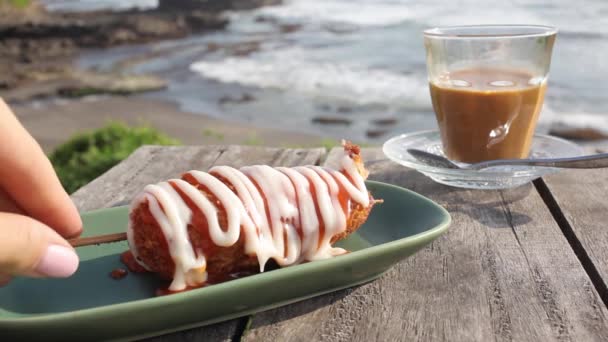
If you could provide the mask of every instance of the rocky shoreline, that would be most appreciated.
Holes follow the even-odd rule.
[[[74,13],[62,13],[48,12],[36,1],[23,8],[15,8],[0,4],[0,97],[11,103],[56,96],[63,97],[74,97],[99,93],[124,95],[138,92],[162,89],[166,85],[162,79],[149,75],[131,75],[120,69],[106,72],[79,69],[71,62],[82,48],[105,48],[113,46],[182,38],[194,33],[209,32],[222,29],[229,23],[222,12],[229,10],[248,9],[280,3],[279,0],[176,0],[172,1],[159,1],[159,8],[143,11],[132,10],[119,12],[105,11]]]
[[[197,33],[212,32],[224,29],[229,22],[224,13],[228,10],[240,10],[278,4],[281,0],[160,0],[157,8],[151,10],[103,11],[76,13],[64,13],[48,12],[38,2],[32,2],[25,8],[6,7],[5,3],[0,2],[0,97],[12,104],[26,104],[34,100],[50,98],[74,98],[97,94],[116,95],[125,95],[165,89],[167,81],[155,75],[134,74],[128,71],[136,64],[170,52],[165,50],[134,56],[116,63],[111,70],[104,71],[83,69],[74,65],[73,61],[83,49],[96,48],[107,48],[120,45],[137,44],[170,39],[178,39]],[[549,134],[580,142],[608,140],[608,133],[591,127],[554,123],[549,129]],[[232,56],[245,56],[259,50],[260,41],[251,41],[242,43],[208,43],[205,49],[210,53],[220,49]],[[354,123],[352,119],[339,115],[328,114],[322,110],[312,119],[313,123],[326,126],[349,126]],[[367,139],[377,139],[385,135],[396,122],[396,118],[391,117],[374,122],[375,126],[366,132]],[[223,96],[218,100],[220,105],[246,102],[255,100],[252,95],[246,94],[239,97]],[[296,25],[277,25],[279,32],[286,33],[301,29]],[[335,109],[339,113],[352,112],[353,108],[346,106]],[[259,21],[271,21],[271,19],[260,17]]]

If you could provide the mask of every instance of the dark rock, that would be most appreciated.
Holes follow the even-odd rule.
[[[190,29],[194,32],[198,32],[208,30],[219,30],[225,28],[229,21],[223,16],[216,13],[212,13],[201,11],[196,11],[184,17],[186,22]]]
[[[259,23],[264,22],[276,24],[278,22],[276,18],[263,15],[258,15],[260,16],[256,16],[255,21]]]
[[[329,22],[331,23],[326,23],[322,25],[325,30],[335,34],[349,34],[355,32],[359,30],[359,28],[357,25],[345,23],[337,22]]]
[[[608,133],[606,133],[590,127],[575,128],[571,127],[553,127],[549,130],[549,134],[552,135],[567,139],[588,141],[595,140],[601,140],[608,139]]]
[[[228,103],[233,103],[238,104],[243,103],[250,102],[255,100],[255,97],[250,94],[246,93],[239,97],[233,97],[229,95],[222,96],[218,101],[221,105]]]
[[[399,121],[395,118],[382,118],[380,119],[375,119],[371,121],[374,124],[380,126],[390,126],[394,125]]]
[[[382,129],[371,129],[366,131],[366,136],[369,138],[377,138],[382,136],[388,133],[388,130]]]
[[[279,26],[279,28],[280,32],[285,34],[295,32],[301,29],[303,25],[299,24],[283,24]]]
[[[252,42],[246,42],[233,45],[228,47],[228,53],[232,55],[241,57],[248,56],[260,50],[261,41],[254,41]]]
[[[351,113],[353,110],[353,108],[344,106],[340,106],[337,108],[337,112],[340,113]]]
[[[168,12],[177,11],[179,12],[195,10],[209,10],[213,11],[232,10],[248,10],[263,6],[274,5],[280,4],[282,0],[159,0],[158,10]]]
[[[349,125],[353,122],[349,119],[337,117],[330,117],[322,116],[320,117],[316,117],[312,119],[313,124],[314,123],[330,125]]]
[[[35,62],[39,64],[43,64],[48,62],[52,59],[63,58],[72,56],[75,52],[76,48],[70,40],[62,39],[53,39],[37,41],[33,41],[14,39],[10,39],[4,40],[0,39],[0,65],[6,65],[14,70],[16,63],[24,63],[29,64]]]
[[[207,47],[206,52],[214,52],[222,48],[223,47],[219,44],[212,42],[211,43],[207,43]]]
[[[318,105],[318,108],[323,111],[329,111],[333,108],[328,104],[320,104],[322,105]]]

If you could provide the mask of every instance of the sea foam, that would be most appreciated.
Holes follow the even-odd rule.
[[[425,74],[415,75],[404,75],[391,70],[374,69],[354,64],[310,60],[305,50],[294,48],[265,54],[252,58],[229,57],[218,61],[200,61],[192,64],[190,68],[205,77],[227,83],[236,83],[242,85],[263,88],[269,88],[299,92],[304,95],[316,98],[327,98],[341,101],[345,101],[358,105],[383,104],[392,106],[425,107],[430,106],[428,87]]]

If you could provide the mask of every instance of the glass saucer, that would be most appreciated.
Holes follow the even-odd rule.
[[[417,170],[439,183],[457,187],[475,189],[502,189],[520,186],[542,176],[557,172],[558,168],[532,166],[499,166],[481,170],[451,169],[430,166],[419,161],[408,153],[406,149],[413,148],[444,156],[439,131],[423,131],[400,135],[392,138],[385,142],[383,146],[383,152],[390,159],[404,166]],[[579,156],[583,154],[582,148],[575,144],[565,140],[546,135],[535,134],[532,144],[530,158],[554,158]],[[454,162],[460,166],[466,166],[466,163]]]

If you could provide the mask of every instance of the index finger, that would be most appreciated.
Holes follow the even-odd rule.
[[[24,128],[4,101],[0,98],[0,186],[19,206],[28,215],[46,224],[54,229],[64,237],[72,237],[80,234],[83,226],[77,210],[68,195],[63,188],[50,162],[38,144]]]

